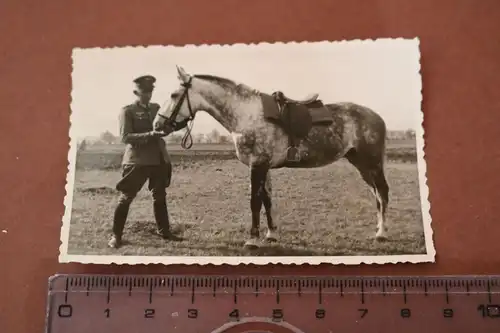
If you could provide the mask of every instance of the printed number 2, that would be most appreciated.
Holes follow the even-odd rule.
[[[155,312],[155,310],[153,309],[146,309],[144,315],[145,318],[154,318]]]

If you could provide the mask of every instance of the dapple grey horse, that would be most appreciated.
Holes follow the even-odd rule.
[[[182,67],[177,67],[180,87],[171,94],[170,101],[159,110],[153,124],[155,130],[163,130],[167,124],[178,130],[187,126],[188,122],[193,120],[197,111],[204,110],[230,132],[235,146],[238,160],[249,167],[251,195],[250,204],[252,219],[249,238],[245,243],[246,247],[255,248],[259,246],[260,211],[264,205],[267,221],[266,241],[277,241],[277,221],[273,207],[270,169],[286,167],[291,168],[313,168],[327,165],[345,157],[359,172],[374,194],[377,208],[377,228],[374,239],[381,240],[386,238],[386,212],[389,200],[389,189],[384,173],[386,126],[384,121],[377,113],[366,107],[353,103],[333,103],[324,105],[333,120],[330,125],[312,125],[305,139],[301,141],[297,148],[300,152],[301,160],[291,162],[287,160],[287,150],[290,145],[290,138],[283,126],[269,121],[265,116],[262,93],[245,85],[226,78],[209,75],[190,75]],[[306,100],[294,102],[306,104],[314,100],[317,95]],[[185,134],[190,136],[190,126]]]

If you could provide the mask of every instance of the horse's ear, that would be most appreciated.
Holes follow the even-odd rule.
[[[178,74],[178,79],[182,81],[183,82],[187,82],[189,80],[189,76],[185,70],[181,67],[177,65],[176,66]]]

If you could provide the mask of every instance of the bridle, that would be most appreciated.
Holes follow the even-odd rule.
[[[190,76],[188,81],[181,84],[184,88],[183,92],[169,117],[164,116],[158,113],[158,116],[166,120],[167,123],[175,130],[179,130],[186,127],[187,123],[191,121],[191,122],[186,131],[186,132],[181,141],[181,147],[185,149],[189,149],[192,147],[193,143],[191,132],[194,122],[193,122],[195,114],[192,108],[189,97],[189,90],[192,86],[191,82],[193,78]],[[188,109],[190,114],[189,116],[180,122],[176,122],[176,118],[185,99],[187,100]],[[190,143],[187,145],[188,138]]]

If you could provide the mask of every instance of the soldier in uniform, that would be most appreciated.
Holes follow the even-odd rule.
[[[122,142],[126,144],[122,165],[122,177],[115,187],[120,193],[119,202],[114,213],[112,236],[108,243],[110,247],[118,248],[122,243],[122,237],[123,231],[131,203],[143,186],[148,180],[148,189],[152,192],[154,216],[157,226],[158,234],[165,239],[180,240],[170,232],[170,224],[166,200],[166,189],[170,184],[172,172],[172,165],[167,151],[165,142],[162,138],[174,130],[169,128],[165,133],[153,130],[152,123],[160,107],[159,103],[150,103],[156,80],[154,76],[146,75],[134,79],[135,87],[134,93],[137,97],[136,102],[122,108],[119,117],[120,134]]]

